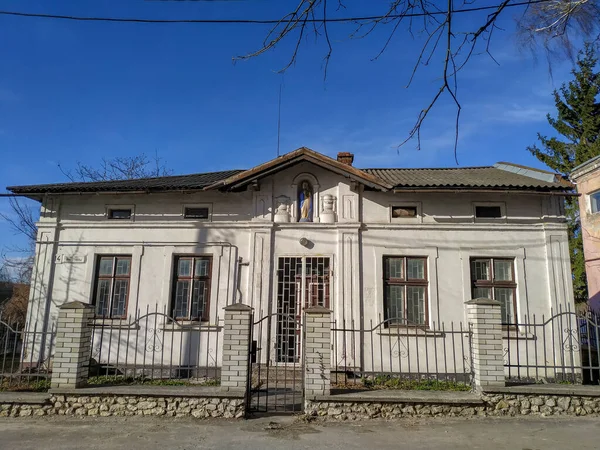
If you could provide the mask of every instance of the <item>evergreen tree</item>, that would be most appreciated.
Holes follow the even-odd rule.
[[[535,145],[527,148],[533,155],[553,170],[567,177],[576,166],[600,154],[600,101],[598,97],[600,90],[600,71],[595,71],[597,62],[596,47],[591,44],[586,44],[584,50],[579,53],[576,67],[572,72],[574,79],[553,93],[557,112],[557,118],[547,115],[548,122],[562,137],[547,137],[537,133],[541,148]],[[587,285],[578,204],[577,199],[569,198],[566,201],[566,212],[569,228],[569,243],[573,277],[575,301],[587,301]]]

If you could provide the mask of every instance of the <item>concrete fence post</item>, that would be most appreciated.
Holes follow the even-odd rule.
[[[240,303],[224,307],[225,312],[223,334],[223,349],[221,373],[221,389],[229,391],[236,391],[245,392],[247,388],[249,364],[250,350],[252,307]]]
[[[485,391],[486,387],[505,385],[505,378],[503,356],[503,333],[501,321],[501,303],[495,300],[484,298],[479,298],[466,301],[468,323],[471,327],[472,335],[472,358],[475,388],[480,391]]]
[[[89,372],[92,332],[89,322],[93,317],[94,309],[92,305],[74,301],[62,305],[59,310],[55,343],[55,351],[52,366],[51,386],[53,389],[60,388],[78,388],[86,385]]]
[[[305,399],[309,400],[318,395],[329,395],[331,383],[331,311],[323,307],[314,307],[305,309],[305,323],[304,360],[305,369],[304,384]]]

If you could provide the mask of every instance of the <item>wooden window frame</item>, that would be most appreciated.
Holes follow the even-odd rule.
[[[96,267],[94,277],[94,288],[92,302],[96,316],[108,319],[123,319],[127,318],[128,305],[131,288],[132,256],[130,255],[123,255],[97,255],[96,260]],[[113,303],[114,285],[117,280],[127,280],[128,284],[127,293],[125,302],[124,313],[123,315],[113,315]],[[101,280],[110,280],[109,301],[108,314],[98,314],[97,310],[98,304],[98,287]],[[111,275],[100,275],[101,260],[106,258],[112,258],[113,262],[113,266]],[[118,258],[122,260],[129,259],[129,273],[126,275],[116,275],[117,264],[116,264]]]
[[[213,259],[212,255],[198,255],[175,255],[173,261],[173,275],[170,310],[170,316],[176,320],[182,320],[196,322],[208,322],[209,318],[212,282],[212,275]],[[195,280],[205,280],[207,286],[206,301],[206,306],[201,317],[195,318],[191,318],[192,299],[193,291],[193,284]],[[181,280],[190,280],[190,284],[187,313],[187,316],[176,316],[175,313],[176,306],[177,284]],[[203,259],[209,261],[207,276],[195,276],[196,259]],[[188,259],[192,261],[190,276],[178,276],[179,261]]]
[[[517,320],[517,286],[515,268],[515,258],[505,257],[494,257],[482,256],[480,257],[471,257],[469,263],[471,275],[471,296],[474,297],[474,290],[477,288],[489,288],[493,299],[495,299],[495,288],[499,288],[512,289],[513,293],[512,301],[513,307],[512,319],[513,323],[508,323],[502,322],[502,327],[515,327]],[[494,266],[494,261],[509,261],[511,264],[511,273],[512,281],[495,281]],[[490,280],[477,280],[474,278],[473,261],[484,260],[489,261],[490,272]]]
[[[386,327],[411,327],[428,328],[429,320],[428,290],[429,284],[428,275],[428,266],[427,268],[428,256],[383,255],[383,296],[384,318]],[[407,287],[414,286],[424,287],[424,320],[423,324],[409,324],[406,316],[407,310]],[[405,317],[401,318],[406,322],[403,324],[399,324],[391,321],[387,322],[390,318],[388,316],[388,308],[387,287],[392,285],[397,286],[404,286],[404,311]],[[407,278],[407,259],[418,259],[424,261],[424,279],[411,279]],[[402,259],[404,278],[396,278],[388,277],[387,261],[391,259]]]

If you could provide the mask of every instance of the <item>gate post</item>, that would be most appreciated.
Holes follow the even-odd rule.
[[[330,395],[330,390],[331,378],[330,374],[331,370],[331,311],[326,308],[318,306],[305,309],[305,318],[304,362],[305,366],[304,387],[305,399],[309,400],[313,398],[317,395]]]
[[[238,391],[245,392],[247,389],[249,366],[252,307],[238,303],[224,308],[225,312],[223,334],[223,347],[221,377],[221,389],[229,391]]]
[[[479,298],[466,301],[467,316],[472,332],[472,356],[474,383],[477,390],[483,390],[487,387],[494,386],[505,386],[501,316],[501,303],[495,300],[484,298]]]
[[[94,306],[77,301],[73,301],[62,305],[59,309],[55,347],[52,368],[51,385],[52,389],[61,388],[76,388],[83,387],[87,382],[91,349],[92,328],[88,324],[93,317],[94,311]]]

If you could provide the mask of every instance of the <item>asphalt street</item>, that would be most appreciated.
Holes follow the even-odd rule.
[[[600,448],[600,420],[596,418],[553,418],[441,419],[355,422],[347,423],[308,423],[294,416],[278,416],[239,421],[150,418],[97,418],[51,417],[7,419],[0,420],[0,449],[66,450],[71,449],[142,449],[147,450],[182,449],[359,449],[493,449],[543,450],[575,448],[579,450]]]

